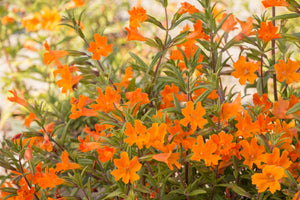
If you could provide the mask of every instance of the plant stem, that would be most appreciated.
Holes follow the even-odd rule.
[[[112,185],[112,184],[109,180],[106,174],[104,169],[103,169],[102,165],[99,160],[97,156],[95,156],[96,161],[98,164],[100,168],[100,169],[102,172],[104,176],[104,179],[107,184]]]
[[[213,47],[214,40],[213,42],[214,37],[214,33],[212,31],[210,34],[211,47],[211,51],[212,63],[213,73],[217,72],[216,71],[215,60],[215,53]]]
[[[130,184],[131,186],[130,181],[127,185],[126,196],[128,196],[130,189]]]
[[[263,76],[264,78],[263,71],[263,61],[264,51],[262,48],[261,53],[261,63],[260,74],[261,80],[262,94],[264,94],[264,87]]]
[[[180,181],[182,185],[182,186],[184,189],[185,191],[186,190],[186,186],[185,183],[182,178],[178,169],[174,164],[173,166],[177,173]],[[191,200],[190,199],[186,191],[185,192],[185,194],[187,198],[187,200]]]
[[[157,64],[156,67],[152,81],[152,83],[154,83],[156,79],[158,71],[160,67],[162,59],[165,53],[166,48],[167,50],[166,46],[168,38],[169,27],[168,22],[168,14],[166,6],[164,9],[165,14],[166,26],[166,32],[164,44],[162,50],[163,53],[162,54],[159,59]]]
[[[277,83],[276,78],[277,80],[276,76],[276,72],[273,76],[273,80],[274,96],[274,100],[277,101],[278,101],[277,87]],[[274,39],[270,42],[272,42],[272,53],[273,67],[275,64],[275,41]],[[273,5],[272,10],[272,17],[275,17],[276,13],[275,7]],[[274,27],[275,25],[275,20],[272,20],[272,23]]]
[[[21,171],[21,173],[23,177],[24,178],[26,183],[31,190],[31,186],[29,182],[24,173],[24,172],[21,162],[21,157],[19,157],[19,160],[18,160]],[[34,197],[38,200],[39,200],[38,196],[34,193]]]

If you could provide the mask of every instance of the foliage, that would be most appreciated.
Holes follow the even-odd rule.
[[[3,55],[11,70],[4,78],[4,90],[9,90],[8,100],[18,104],[24,119],[26,130],[4,139],[0,153],[0,166],[8,172],[1,177],[0,195],[2,199],[16,200],[45,199],[174,199],[299,199],[299,130],[300,112],[299,93],[296,89],[300,78],[300,61],[294,59],[299,55],[293,50],[299,46],[299,34],[289,27],[291,21],[299,19],[299,3],[289,0],[262,0],[266,11],[260,16],[249,16],[246,22],[219,8],[220,3],[209,0],[198,0],[194,6],[185,1],[172,13],[168,0],[157,1],[165,14],[163,20],[151,15],[140,3],[131,8],[125,1],[119,4],[129,9],[129,25],[124,27],[127,20],[122,15],[112,16],[118,6],[111,3],[99,4],[93,1],[74,0],[52,2],[36,1],[34,6],[25,7],[26,1],[14,4],[1,3],[1,32]],[[29,39],[23,45],[39,57],[29,58],[30,64],[24,69],[14,64],[21,56],[21,35]],[[39,92],[35,97],[30,87],[26,86],[24,78],[34,79],[47,84],[47,92]],[[224,84],[223,79],[228,76],[237,78],[244,87],[244,92],[233,93],[233,86]],[[253,103],[242,103],[250,88],[257,90],[252,96]],[[278,6],[284,7],[285,14],[275,15]],[[238,49],[238,59],[234,58],[230,53],[232,49]],[[154,29],[157,34],[153,37],[147,30]],[[118,26],[125,28],[118,32]],[[123,43],[127,33],[127,41]],[[133,46],[137,40],[139,45]]]

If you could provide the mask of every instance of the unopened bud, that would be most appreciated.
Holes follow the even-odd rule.
[[[32,154],[32,150],[30,149],[26,149],[24,154],[24,158],[28,161],[32,161],[33,155]]]

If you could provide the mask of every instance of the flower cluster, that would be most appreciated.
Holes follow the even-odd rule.
[[[299,8],[298,4],[283,0],[265,0],[261,2],[265,9],[272,7],[272,18],[266,15],[250,17],[245,22],[219,8],[220,4],[205,0],[199,0],[195,6],[186,1],[171,10],[169,2],[165,0],[160,2],[165,14],[165,23],[148,14],[140,2],[129,11],[129,27],[124,28],[127,32],[127,41],[142,41],[147,48],[141,49],[141,54],[130,52],[131,60],[122,65],[117,62],[119,48],[114,35],[98,30],[91,34],[80,29],[83,13],[77,16],[73,10],[67,10],[63,25],[73,29],[84,45],[84,49],[68,50],[55,50],[53,40],[44,40],[43,66],[52,71],[46,76],[48,84],[56,88],[54,94],[48,93],[50,97],[41,102],[31,101],[19,90],[10,90],[8,101],[18,103],[27,114],[24,120],[25,131],[5,140],[1,152],[0,166],[6,168],[8,173],[0,188],[0,197],[10,200],[53,199],[60,200],[72,198],[105,199],[256,199],[273,197],[277,199],[299,199],[300,165],[299,118],[300,112],[300,95],[296,88],[300,78],[300,62],[293,53],[294,40],[299,41],[299,34],[290,32],[287,21],[300,17],[299,11],[275,16],[276,6]],[[42,13],[23,20],[23,27],[28,31],[37,31],[39,22],[43,29],[53,30],[61,20],[56,10],[44,9]],[[139,32],[143,24],[149,24],[165,33],[148,39]],[[225,77],[237,79],[244,91],[236,91],[234,87],[224,81]],[[62,7],[71,9],[85,6],[84,0],[73,0]],[[240,49],[237,57],[230,54],[232,49]],[[5,17],[2,24],[14,23],[9,18]],[[246,96],[250,97],[248,102],[241,101]],[[122,29],[122,41],[126,32]],[[180,24],[184,29],[178,32]],[[249,94],[249,88],[255,91]]]

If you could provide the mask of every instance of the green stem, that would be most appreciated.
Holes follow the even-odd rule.
[[[24,178],[26,183],[31,190],[31,186],[28,180],[25,175],[21,162],[21,157],[19,157],[19,160],[18,160],[21,171],[21,173],[23,177]],[[34,195],[35,199],[39,200],[38,196],[34,193]]]
[[[157,64],[156,67],[152,81],[152,83],[154,83],[156,79],[158,71],[161,65],[161,62],[167,48],[166,45],[167,47],[168,34],[169,30],[168,19],[168,14],[166,6],[164,9],[166,22],[166,32],[164,44],[162,50],[163,53],[162,54],[159,59]]]
[[[181,176],[179,171],[177,167],[174,165],[173,166],[177,173],[180,181],[182,185],[182,186],[184,189],[185,190],[186,190],[186,186],[184,180],[183,182],[182,176]],[[186,191],[185,194],[187,198],[187,200],[191,200],[190,199],[188,195]]]

